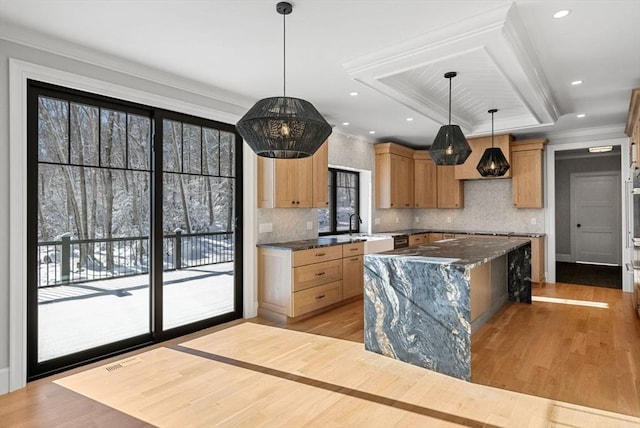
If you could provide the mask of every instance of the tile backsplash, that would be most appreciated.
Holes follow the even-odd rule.
[[[259,229],[257,244],[280,242],[285,242],[316,238],[318,235],[318,218],[317,209],[289,208],[284,208],[268,209],[265,208],[257,210],[258,231]],[[260,225],[271,225],[272,231],[268,232],[260,233]],[[307,230],[307,224],[310,222],[312,226],[312,230]]]
[[[430,228],[477,231],[499,231],[512,232],[543,233],[545,229],[544,218],[544,209],[518,209],[513,206],[512,197],[512,179],[495,179],[493,180],[467,180],[464,184],[465,199],[464,204],[464,209],[434,209],[412,210],[414,214],[414,221],[411,228]],[[415,217],[418,217],[419,221],[415,223]]]

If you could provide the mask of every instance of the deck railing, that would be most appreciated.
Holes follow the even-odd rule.
[[[150,244],[149,237],[133,237],[75,240],[65,236],[56,241],[38,242],[39,265],[38,280],[38,287],[54,286],[101,280],[109,278],[145,274],[149,272],[149,262]],[[179,230],[174,233],[163,237],[163,270],[166,271],[229,262],[233,261],[234,251],[234,243],[233,232],[193,233],[183,233]]]

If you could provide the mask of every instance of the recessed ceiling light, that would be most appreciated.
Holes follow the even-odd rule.
[[[582,118],[586,117],[586,114],[582,113],[578,114],[575,116],[578,118]]]
[[[610,145],[606,146],[599,146],[591,147],[587,150],[592,153],[599,153],[608,152],[612,151],[613,147]]]
[[[576,81],[572,81],[571,84],[571,85],[575,86],[580,85],[584,82],[581,80],[574,80]]]
[[[358,92],[354,91],[352,92],[350,92],[349,95],[352,96],[358,96]]]
[[[348,122],[343,122],[342,125],[344,126],[348,126],[351,124]]]
[[[372,135],[376,133],[376,132],[372,130],[373,131],[369,131],[369,134],[373,134]]]
[[[570,10],[564,9],[566,10],[560,10],[558,11],[553,14],[553,18],[560,19],[558,18],[563,18],[569,15],[570,14]]]
[[[410,122],[414,120],[412,117],[408,117],[407,119],[406,117],[406,121]]]

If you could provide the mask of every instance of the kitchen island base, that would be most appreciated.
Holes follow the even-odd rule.
[[[467,381],[471,380],[471,335],[508,301],[531,303],[530,259],[531,255],[530,241],[521,239],[499,240],[465,238],[365,256],[365,297],[364,306],[365,328],[365,349]]]

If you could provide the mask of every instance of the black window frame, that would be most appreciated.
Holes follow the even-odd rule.
[[[243,317],[243,170],[243,141],[234,125],[183,113],[44,82],[27,79],[27,138],[28,142],[27,161],[27,234],[26,238],[27,254],[27,326],[27,382],[92,362],[188,334]],[[152,206],[150,230],[151,250],[154,254],[150,275],[150,300],[151,306],[150,331],[140,335],[82,350],[41,362],[37,360],[38,309],[37,271],[39,262],[37,257],[38,229],[37,207],[38,201],[37,173],[38,167],[38,99],[40,95],[70,103],[76,103],[149,117],[151,121],[150,169],[144,171],[152,174],[151,179],[154,183],[153,191],[150,197]],[[162,242],[156,238],[162,236],[162,132],[163,119],[175,120],[193,125],[218,129],[235,135],[234,177],[235,181],[235,223],[232,227],[235,235],[234,246],[234,310],[227,313],[165,330],[162,326]],[[94,167],[73,164],[69,156],[65,164],[73,166]],[[127,163],[124,168],[112,168],[123,170],[129,169]]]
[[[360,174],[358,171],[335,168],[329,168],[328,171],[329,177],[328,181],[329,205],[327,209],[329,210],[330,231],[319,232],[319,236],[335,235],[348,234],[350,230],[344,231],[337,231],[337,224],[337,175],[339,173],[345,173],[355,176],[355,183],[356,196],[355,213],[358,219],[360,218]],[[359,223],[357,219],[353,219],[356,231],[356,233],[359,229]]]

